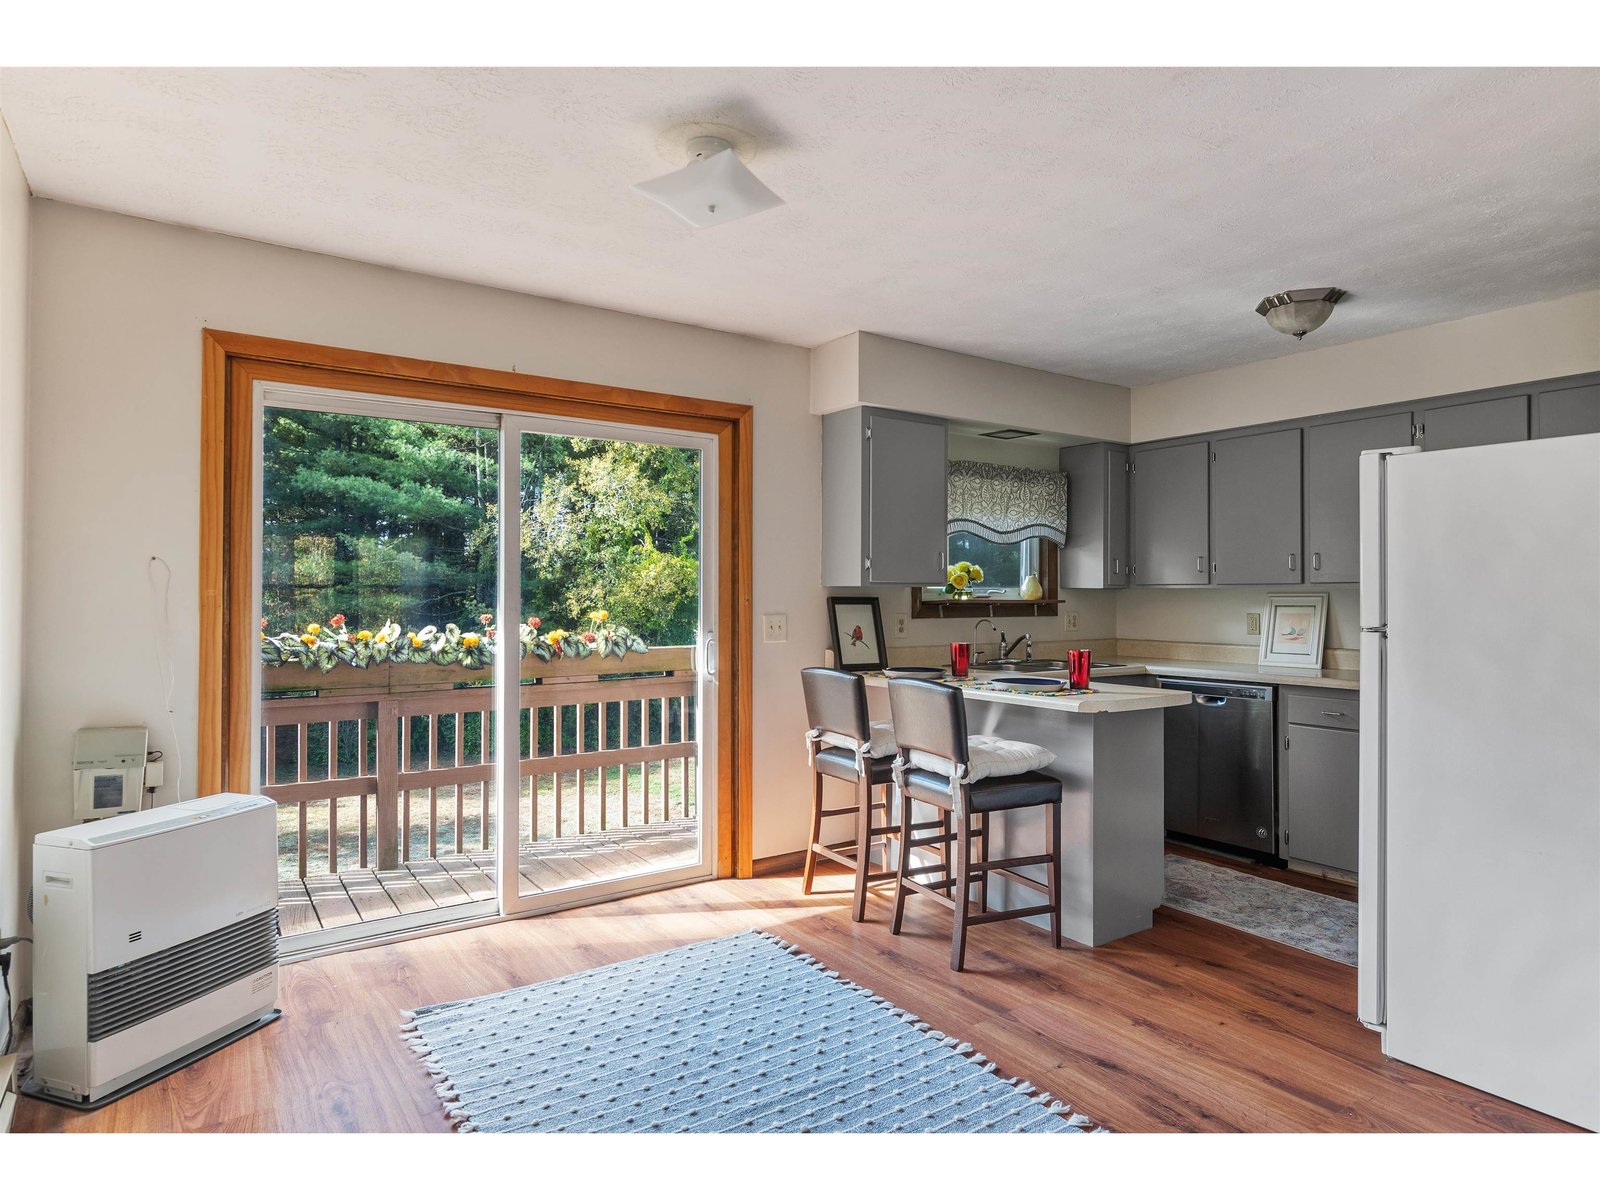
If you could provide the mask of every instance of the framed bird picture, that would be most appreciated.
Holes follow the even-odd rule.
[[[883,670],[887,665],[884,634],[878,598],[871,596],[830,596],[828,600],[830,614],[835,662],[840,669],[855,671]]]

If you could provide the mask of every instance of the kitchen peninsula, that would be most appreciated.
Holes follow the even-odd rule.
[[[969,731],[1042,745],[1057,756],[1044,771],[1063,783],[1061,866],[1062,935],[1087,945],[1100,945],[1152,927],[1152,912],[1162,901],[1164,889],[1163,709],[1191,703],[1190,693],[1094,681],[1088,694],[1046,695],[989,690],[989,675],[977,671],[965,691]],[[1025,853],[1042,842],[1044,815],[1039,809],[992,814],[990,858]],[[1024,890],[997,876],[990,883],[993,906],[1003,908],[1033,903]],[[876,720],[889,719],[887,678],[867,679],[870,711]],[[1043,926],[1044,918],[1029,919]]]

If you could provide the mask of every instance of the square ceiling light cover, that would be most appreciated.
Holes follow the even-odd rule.
[[[689,164],[664,176],[634,185],[637,190],[667,208],[694,228],[709,228],[782,205],[784,201],[763,184],[739,159],[735,150],[729,148]]]

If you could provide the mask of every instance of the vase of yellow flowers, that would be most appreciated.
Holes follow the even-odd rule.
[[[969,600],[972,596],[972,585],[983,582],[984,576],[982,568],[967,561],[952,564],[947,567],[947,581],[943,590],[946,597],[951,600]]]

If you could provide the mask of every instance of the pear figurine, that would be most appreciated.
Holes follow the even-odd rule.
[[[1025,601],[1037,601],[1041,599],[1043,590],[1037,575],[1030,574],[1025,577],[1020,587],[1020,598]]]

